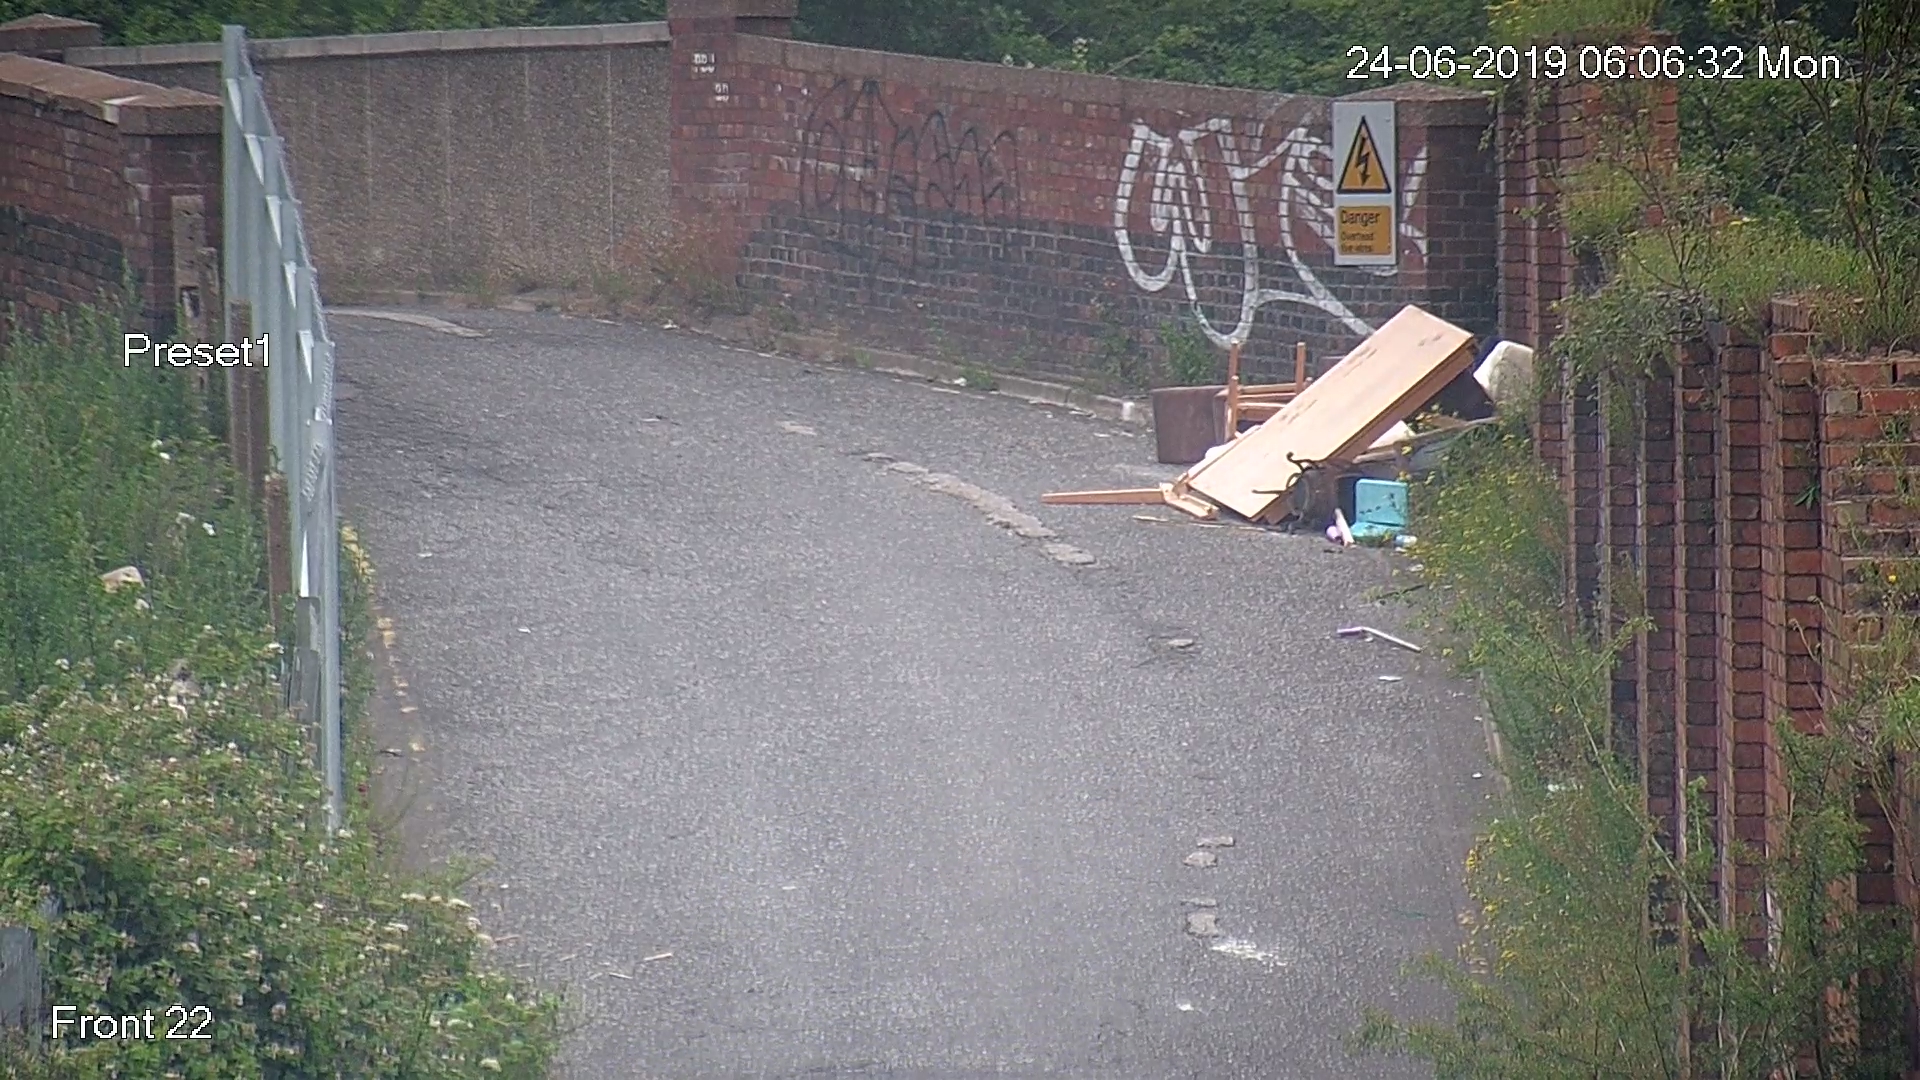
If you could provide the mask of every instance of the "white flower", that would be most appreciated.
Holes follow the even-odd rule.
[[[216,535],[215,526],[210,522],[203,522],[201,523],[203,529],[207,535],[212,536]]]
[[[68,659],[63,657],[56,660],[54,665],[60,670],[65,671],[70,670],[71,665]]]
[[[446,900],[446,905],[451,908],[458,910],[467,910],[471,909],[471,904],[463,900],[456,897],[451,897]]]
[[[195,520],[193,516],[185,511],[181,511],[176,514],[176,522],[180,524],[187,524],[191,523]]]
[[[161,460],[165,462],[169,462],[173,459],[169,453],[162,451],[158,455]]]
[[[401,893],[400,900],[408,902],[420,902],[426,899],[425,895],[415,892]]]
[[[479,1063],[481,1068],[490,1071],[497,1072],[501,1071],[502,1067],[499,1061],[494,1058],[489,1057],[481,1059]]]
[[[196,879],[195,884],[200,887],[207,887],[211,885],[211,882],[209,878],[205,876],[201,876]]]
[[[159,450],[163,445],[162,440],[156,439],[150,443],[150,449]]]

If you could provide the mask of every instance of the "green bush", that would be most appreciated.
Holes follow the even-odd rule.
[[[252,508],[218,445],[197,424],[187,379],[118,365],[116,320],[93,311],[12,338],[0,359],[0,663],[0,924],[31,926],[46,949],[47,1002],[89,1013],[154,1014],[164,1031],[169,1004],[208,1009],[211,1039],[55,1043],[42,1061],[0,1049],[0,1075],[26,1077],[360,1077],[545,1076],[559,1036],[557,1002],[486,968],[486,940],[451,878],[415,880],[393,869],[359,800],[350,800],[349,827],[328,837],[320,813],[324,798],[304,731],[285,712]],[[140,568],[146,584],[107,591],[98,575],[126,563]],[[351,692],[365,699],[364,644],[349,640]],[[367,631],[364,608],[345,612],[355,634]],[[366,584],[352,573],[351,605]]]
[[[1860,826],[1853,812],[1859,777],[1847,739],[1804,737],[1783,722],[1777,735],[1792,797],[1778,821],[1780,845],[1760,866],[1778,906],[1777,954],[1756,958],[1719,916],[1713,881],[1716,845],[1702,814],[1704,787],[1689,787],[1684,845],[1646,813],[1645,788],[1630,750],[1613,746],[1609,682],[1616,654],[1645,624],[1635,619],[1611,641],[1569,616],[1561,589],[1567,509],[1554,482],[1535,460],[1520,416],[1462,437],[1438,474],[1414,490],[1413,515],[1437,628],[1465,672],[1479,681],[1505,752],[1501,765],[1511,788],[1482,828],[1466,863],[1468,937],[1457,957],[1427,956],[1414,969],[1452,992],[1452,1017],[1408,1022],[1374,1010],[1355,1038],[1360,1047],[1427,1060],[1441,1080],[1676,1079],[1695,1075],[1763,1080],[1792,1073],[1795,1055],[1812,1047],[1826,1080],[1895,1080],[1902,1054],[1896,1035],[1876,1044],[1850,1037],[1851,1030],[1895,1033],[1900,996],[1882,981],[1904,961],[1906,936],[1898,912],[1849,912],[1837,889],[1863,864]],[[1835,1006],[1830,989],[1856,986],[1857,1017]],[[1891,729],[1920,695],[1911,691],[1889,708]],[[1684,1026],[1695,1032],[1683,1066],[1679,1035]]]
[[[1166,351],[1168,368],[1176,386],[1202,386],[1214,383],[1220,376],[1222,358],[1220,352],[1188,317],[1175,322],[1171,321],[1162,324],[1158,332],[1159,339]]]

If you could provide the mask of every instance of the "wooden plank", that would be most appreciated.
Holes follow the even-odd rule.
[[[1089,490],[1047,493],[1042,495],[1041,502],[1046,505],[1148,505],[1163,503],[1165,486],[1147,488]]]
[[[1164,495],[1164,502],[1169,506],[1182,511],[1202,521],[1209,521],[1217,517],[1217,508],[1201,499],[1173,490],[1172,485],[1168,485]]]
[[[1225,392],[1225,425],[1224,436],[1231,440],[1239,430],[1241,385],[1240,380],[1240,368],[1241,342],[1235,341],[1230,345],[1227,381]]]
[[[1184,477],[1192,491],[1249,519],[1259,519],[1280,497],[1259,490],[1286,489],[1300,471],[1290,458],[1302,461],[1348,460],[1366,450],[1395,423],[1408,418],[1473,363],[1472,334],[1413,306],[1407,306],[1325,374],[1313,382],[1277,414],[1210,460],[1194,466]]]

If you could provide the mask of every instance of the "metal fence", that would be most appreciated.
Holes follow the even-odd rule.
[[[247,336],[266,340],[270,435],[276,470],[286,477],[291,585],[296,599],[293,646],[287,667],[288,704],[314,727],[327,794],[328,833],[341,827],[343,804],[340,581],[340,549],[335,487],[333,427],[334,357],[296,198],[288,175],[283,139],[276,134],[259,76],[254,72],[243,26],[223,26],[222,81],[224,104],[224,317],[229,341],[240,331],[239,305],[245,305]]]

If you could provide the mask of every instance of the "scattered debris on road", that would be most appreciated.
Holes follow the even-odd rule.
[[[810,426],[792,421],[783,421],[778,425],[781,431],[788,434],[807,436],[816,436],[818,433],[816,429]]]
[[[1189,906],[1201,908],[1212,908],[1217,907],[1218,902],[1215,898],[1209,897],[1190,897],[1185,899],[1181,902]]]
[[[1339,629],[1334,632],[1336,637],[1362,637],[1368,640],[1380,640],[1409,651],[1419,653],[1424,651],[1421,646],[1369,626],[1353,626]]]
[[[1212,911],[1199,911],[1186,914],[1186,932],[1192,936],[1209,938],[1225,936],[1217,923],[1217,914]]]
[[[1278,959],[1271,953],[1258,947],[1255,943],[1240,939],[1226,938],[1210,946],[1210,950],[1237,958],[1272,964],[1279,967],[1289,967],[1288,961]]]
[[[1349,547],[1354,546],[1355,538],[1342,510],[1336,506],[1334,510],[1334,524],[1329,527],[1329,539]]]
[[[1053,492],[1041,496],[1046,505],[1167,505],[1205,522],[1229,513],[1249,522],[1268,523],[1334,518],[1338,542],[1351,546],[1356,539],[1345,512],[1300,488],[1324,471],[1331,486],[1361,465],[1403,466],[1423,452],[1430,458],[1465,430],[1491,420],[1436,417],[1427,431],[1408,423],[1431,405],[1447,406],[1455,397],[1472,397],[1479,412],[1490,411],[1488,363],[1475,372],[1474,338],[1469,332],[1409,304],[1317,379],[1307,380],[1303,346],[1297,347],[1295,382],[1242,387],[1238,377],[1239,344],[1229,348],[1223,441],[1174,481],[1150,487]],[[1500,352],[1503,379],[1521,364],[1519,353]],[[1382,520],[1358,531],[1370,538],[1381,534]],[[1242,419],[1259,423],[1245,432],[1238,430]]]
[[[1403,677],[1396,675],[1379,675],[1377,680],[1384,683],[1395,683],[1403,681]]]
[[[672,958],[675,954],[671,951],[667,951],[648,956],[643,958],[643,962],[651,963]]]
[[[1190,853],[1183,861],[1184,865],[1195,868],[1210,868],[1217,864],[1218,858],[1212,851],[1201,850]]]
[[[1235,842],[1233,837],[1229,835],[1201,837],[1197,842],[1196,846],[1200,848],[1226,848],[1233,847]]]

